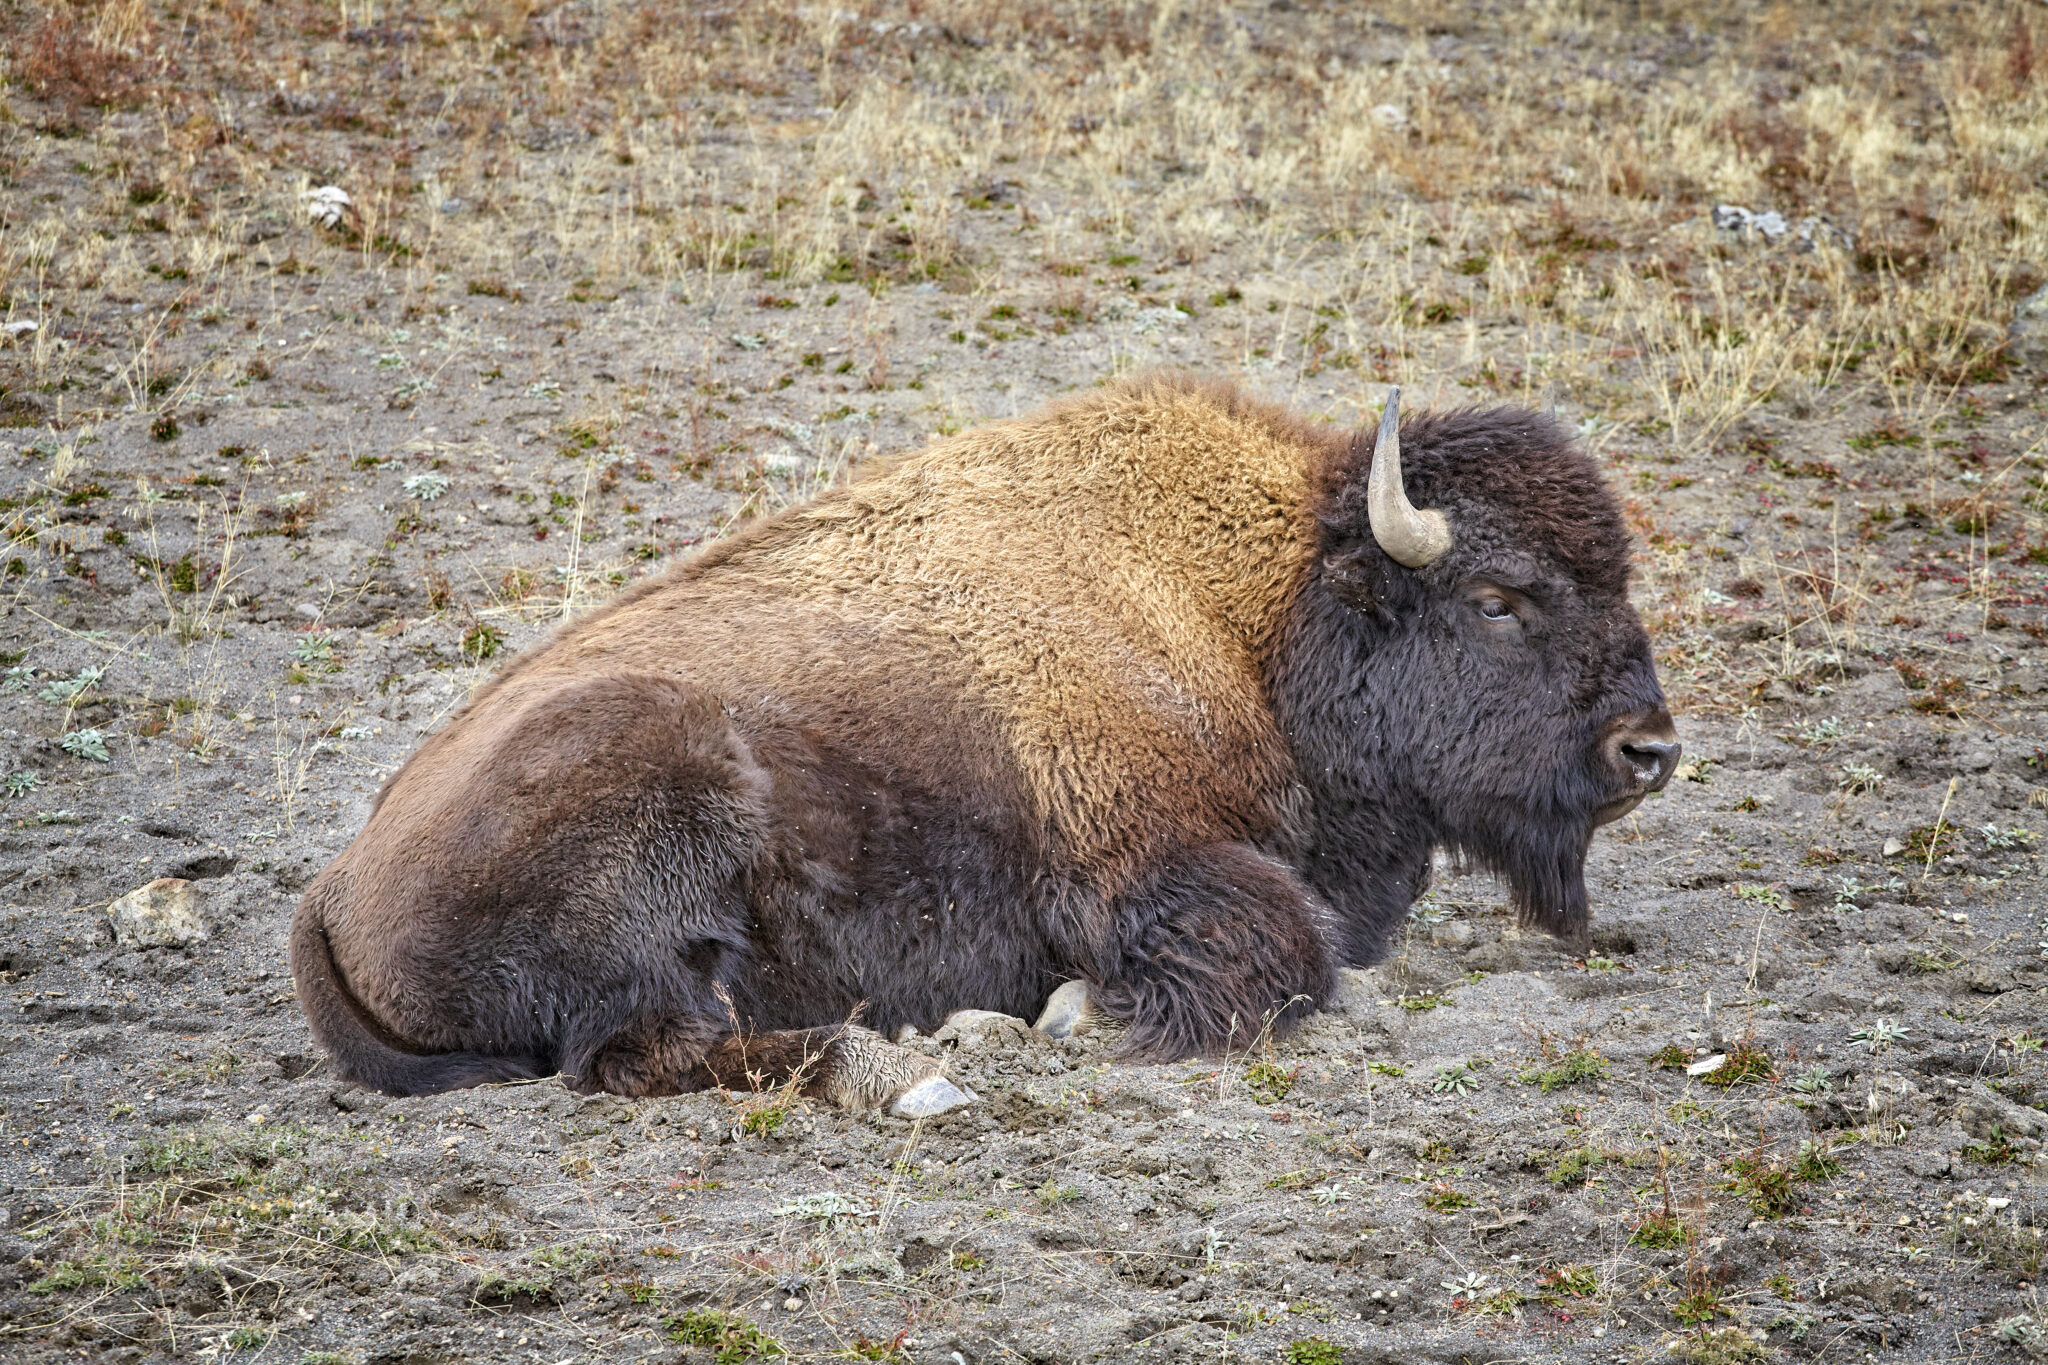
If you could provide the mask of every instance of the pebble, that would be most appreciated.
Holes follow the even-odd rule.
[[[914,1119],[933,1117],[976,1102],[979,1097],[942,1077],[933,1076],[919,1082],[898,1096],[889,1106],[889,1112],[896,1117]]]
[[[187,879],[159,878],[117,899],[108,910],[117,944],[134,947],[178,947],[206,940],[209,935],[202,916],[205,894]]]

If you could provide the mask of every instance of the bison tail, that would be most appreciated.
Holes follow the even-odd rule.
[[[289,953],[299,1000],[317,1044],[328,1054],[339,1077],[392,1096],[423,1095],[495,1082],[551,1075],[555,1068],[541,1059],[529,1057],[497,1057],[471,1052],[421,1053],[409,1049],[384,1028],[349,991],[336,966],[326,929],[314,904],[302,905],[293,925]]]

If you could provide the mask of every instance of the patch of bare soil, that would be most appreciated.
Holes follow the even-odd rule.
[[[2044,391],[2007,348],[2005,325],[2048,261],[2038,14],[1882,3],[1700,14],[1696,7],[857,5],[111,3],[8,6],[0,122],[0,636],[0,982],[0,1341],[9,1360],[425,1362],[832,1358],[927,1361],[1948,1360],[2041,1355],[2044,932]],[[1296,1034],[1197,1065],[1120,1067],[1107,1038],[926,1040],[986,1102],[921,1125],[745,1094],[627,1102],[539,1083],[394,1102],[325,1077],[294,1004],[282,949],[296,891],[352,837],[379,782],[495,668],[567,617],[731,530],[927,439],[1155,363],[1229,374],[1333,423],[1359,423],[1398,380],[1414,405],[1556,398],[1625,494],[1640,541],[1639,592],[1691,759],[1678,782],[1596,843],[1594,937],[1572,946],[1518,933],[1491,884],[1447,875],[1384,963]],[[195,891],[141,916],[112,902],[164,876]],[[1781,214],[1784,233],[1713,224],[1721,203]],[[301,192],[329,184],[349,196],[323,227]]]

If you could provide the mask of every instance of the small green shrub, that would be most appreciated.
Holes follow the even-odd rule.
[[[1752,1044],[1738,1043],[1729,1048],[1723,1066],[1699,1078],[1703,1083],[1726,1089],[1740,1084],[1760,1082],[1774,1078],[1777,1074],[1775,1064],[1766,1052]]]
[[[1765,1156],[1737,1156],[1724,1163],[1731,1176],[1723,1188],[1743,1198],[1753,1212],[1761,1217],[1776,1219],[1797,1210],[1797,1197],[1794,1190],[1795,1168]]]
[[[671,1340],[684,1344],[711,1348],[717,1365],[741,1365],[750,1360],[788,1355],[786,1347],[742,1316],[709,1309],[692,1309],[668,1323],[668,1334]]]
[[[1530,1069],[1521,1073],[1520,1078],[1525,1084],[1537,1085],[1545,1095],[1558,1089],[1592,1080],[1604,1079],[1608,1073],[1608,1062],[1589,1049],[1577,1049],[1558,1059],[1550,1066]]]
[[[1687,1239],[1687,1230],[1682,1222],[1673,1214],[1660,1212],[1651,1214],[1638,1223],[1630,1238],[1632,1244],[1651,1249],[1675,1249],[1684,1247]]]
[[[1299,1074],[1299,1068],[1283,1068],[1270,1060],[1256,1062],[1246,1070],[1244,1080],[1253,1095],[1263,1103],[1276,1104],[1286,1099],[1293,1087]]]
[[[1286,1349],[1285,1358],[1289,1365],[1343,1365],[1343,1348],[1320,1337],[1294,1340]]]

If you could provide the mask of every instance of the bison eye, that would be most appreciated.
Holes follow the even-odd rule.
[[[1485,597],[1478,602],[1478,610],[1485,619],[1492,621],[1507,621],[1515,619],[1515,612],[1504,599],[1497,597]]]

